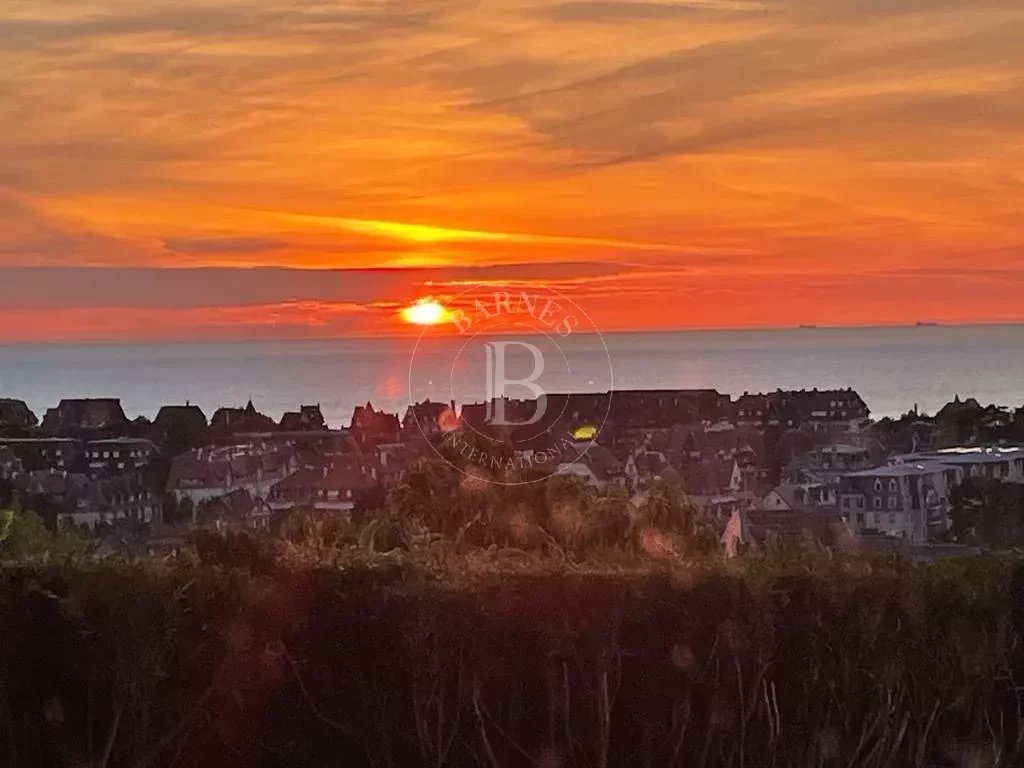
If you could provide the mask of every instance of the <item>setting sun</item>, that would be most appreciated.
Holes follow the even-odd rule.
[[[423,299],[412,305],[401,309],[401,317],[407,323],[419,325],[436,325],[445,321],[448,316],[448,312],[443,305],[436,301],[428,299]]]

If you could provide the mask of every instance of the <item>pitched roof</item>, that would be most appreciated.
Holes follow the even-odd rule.
[[[43,420],[42,429],[49,431],[65,429],[99,429],[111,426],[120,426],[129,423],[118,398],[82,398],[78,399],[62,399],[57,407],[48,409]]]
[[[318,403],[317,405],[302,405],[298,412],[285,412],[280,422],[280,429],[287,431],[318,430],[325,430],[325,421]]]
[[[211,430],[233,434],[238,433],[273,431],[278,426],[271,418],[257,411],[250,400],[244,408],[223,407],[216,410],[210,422]]]
[[[808,390],[779,390],[769,393],[745,393],[737,399],[734,407],[737,413],[746,418],[776,419],[783,422],[828,419],[849,419],[868,415],[870,411],[863,399],[857,392],[851,389],[840,390],[834,389],[819,390],[816,388]]]
[[[166,405],[161,407],[154,422],[154,427],[161,432],[165,432],[177,429],[184,429],[200,431],[208,427],[208,421],[202,409],[195,405],[188,404],[184,405]]]
[[[36,426],[38,422],[36,415],[30,410],[24,401],[7,398],[0,398],[0,427],[30,428]]]

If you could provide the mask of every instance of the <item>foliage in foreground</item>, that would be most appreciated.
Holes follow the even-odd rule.
[[[573,569],[550,560],[507,568],[496,549],[438,564],[417,561],[417,553],[383,556],[356,550],[345,563],[299,565],[225,543],[192,557],[161,562],[30,566],[0,570],[0,764],[126,766],[477,766],[496,768],[523,766],[860,766],[1021,765],[1020,693],[1023,678],[1024,570],[1018,561],[986,555],[916,566],[901,558],[876,559],[788,549],[741,564],[702,560],[684,566]]]

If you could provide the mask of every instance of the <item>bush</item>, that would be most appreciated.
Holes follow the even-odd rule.
[[[291,565],[234,541],[242,549],[203,549],[200,561],[47,565],[0,570],[0,764],[143,766],[598,766],[848,766],[1019,765],[1022,756],[1017,693],[1022,682],[1024,567],[1016,560],[986,556],[919,565],[898,557],[868,558],[786,550],[746,563],[697,560],[686,567],[579,569],[548,563],[542,568],[473,570],[450,564],[443,579],[404,554],[368,561],[364,552],[332,565]]]

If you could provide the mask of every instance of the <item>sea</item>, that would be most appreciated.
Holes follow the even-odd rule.
[[[914,407],[932,413],[957,395],[1014,407],[1024,406],[1024,325],[920,326],[904,327],[814,328],[607,333],[602,336],[579,334],[555,340],[573,375],[561,381],[559,389],[602,391],[607,389],[712,388],[729,395],[785,389],[852,387],[862,395],[876,418],[901,415]],[[482,377],[460,378],[456,387],[452,372],[465,340],[450,338],[355,338],[320,340],[0,345],[0,396],[24,399],[40,418],[47,409],[66,397],[119,397],[128,416],[154,418],[161,405],[192,403],[201,406],[209,418],[219,406],[241,406],[252,400],[257,409],[275,419],[302,404],[319,404],[330,427],[347,426],[354,406],[366,403],[401,414],[412,399],[482,401],[488,390]]]

